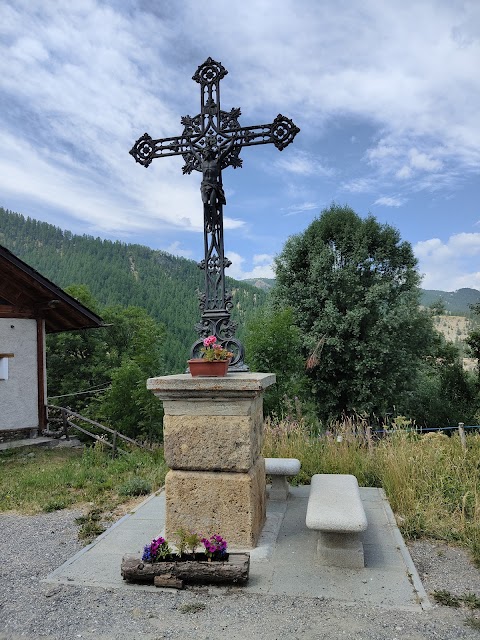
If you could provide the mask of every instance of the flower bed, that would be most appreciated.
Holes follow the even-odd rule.
[[[213,584],[232,583],[243,584],[248,581],[250,558],[249,553],[229,553],[227,559],[217,560],[208,559],[204,554],[200,554],[194,559],[179,557],[164,560],[160,562],[148,563],[142,561],[140,557],[132,555],[125,555],[122,560],[121,573],[124,580],[128,582],[148,584],[159,586],[182,588],[184,582],[195,584]]]
[[[244,583],[248,580],[250,557],[248,553],[227,553],[227,542],[218,534],[214,535],[209,538],[201,537],[197,534],[181,530],[175,533],[178,540],[178,553],[173,553],[167,541],[161,536],[145,546],[142,558],[134,555],[127,555],[122,558],[121,570],[122,578],[128,582],[152,583],[156,586],[182,588],[184,582],[195,583]],[[205,551],[197,554],[196,549],[201,542]]]

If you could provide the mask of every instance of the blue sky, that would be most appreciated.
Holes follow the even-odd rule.
[[[279,112],[291,118],[302,129],[292,144],[280,153],[272,144],[242,150],[243,169],[225,169],[225,249],[233,263],[227,273],[235,278],[272,277],[272,261],[290,235],[303,231],[316,216],[334,201],[394,226],[414,246],[425,288],[451,291],[463,287],[480,288],[480,2],[449,0],[275,0],[102,0],[1,0],[0,13],[0,205],[78,233],[143,244],[200,261],[203,256],[200,174],[182,175],[182,158],[156,158],[147,170],[134,162],[128,151],[144,131],[157,138],[182,134],[181,115],[196,115],[200,109],[199,85],[190,78],[209,55],[223,64],[229,72],[221,84],[222,109],[242,108],[241,125],[270,123]]]

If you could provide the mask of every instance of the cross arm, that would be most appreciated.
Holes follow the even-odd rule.
[[[191,149],[191,142],[188,137],[183,136],[179,136],[161,139],[153,139],[146,133],[136,141],[129,153],[132,155],[135,161],[146,167],[148,167],[152,160],[155,158],[187,154]]]
[[[268,124],[245,127],[230,131],[235,135],[240,147],[272,143],[281,151],[293,141],[300,129],[295,125],[291,119],[279,114],[272,123]],[[222,133],[229,134],[229,130]]]

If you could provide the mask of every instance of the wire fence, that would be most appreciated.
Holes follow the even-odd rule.
[[[431,427],[424,427],[412,426],[404,428],[421,433],[433,432],[440,431],[458,431],[460,425],[462,425],[464,430],[473,429],[480,429],[480,425],[463,425],[463,423],[458,423],[460,424],[456,426],[438,427],[435,428]],[[372,433],[378,434],[387,433],[391,433],[391,430],[385,429],[372,430]]]

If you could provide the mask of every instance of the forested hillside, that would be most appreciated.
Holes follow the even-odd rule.
[[[464,315],[471,316],[471,306],[480,302],[480,291],[470,288],[462,288],[452,292],[447,292],[439,290],[422,290],[421,304],[427,307],[433,304],[441,304],[447,313],[454,315]]]
[[[171,255],[162,251],[150,249],[144,246],[77,235],[54,226],[4,209],[0,207],[0,243],[61,288],[74,284],[86,284],[96,299],[103,305],[131,305],[142,307],[157,320],[163,323],[167,330],[163,352],[166,369],[165,374],[183,371],[190,347],[197,337],[193,329],[200,316],[196,291],[203,289],[203,273],[193,261]],[[233,292],[234,308],[231,315],[239,322],[238,336],[242,338],[242,329],[248,317],[256,307],[263,305],[266,298],[266,293],[250,285],[227,279],[227,285]]]

